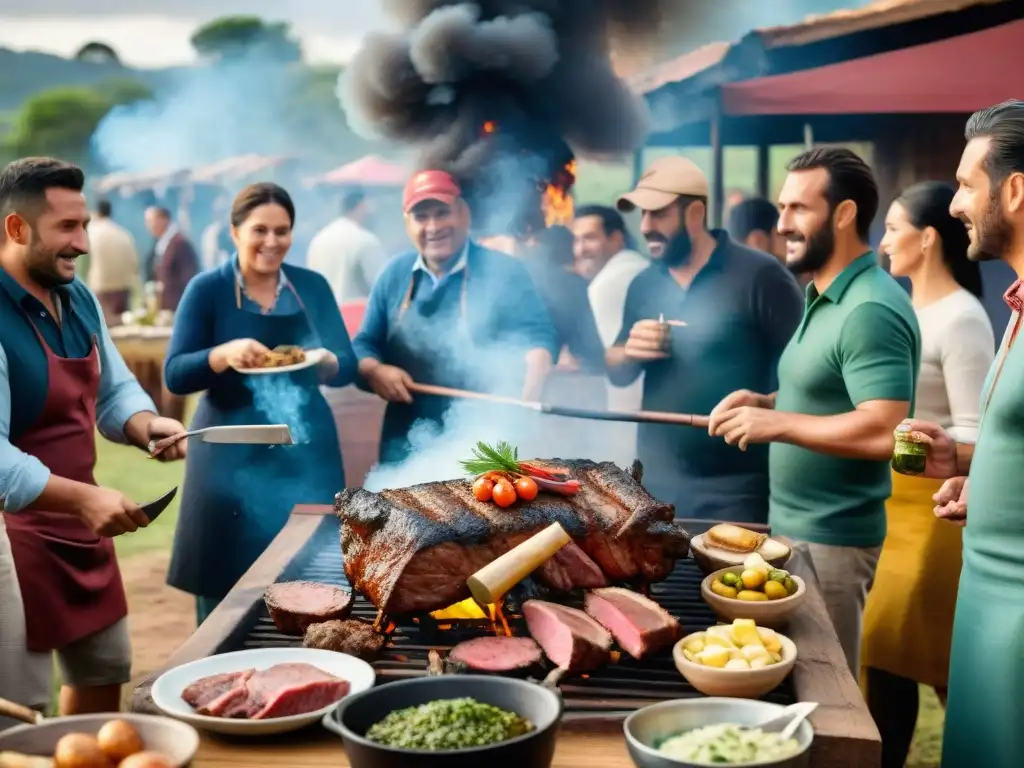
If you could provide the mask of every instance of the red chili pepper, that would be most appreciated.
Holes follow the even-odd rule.
[[[559,494],[569,496],[575,495],[580,492],[581,488],[579,481],[572,480],[561,482],[537,477],[533,477],[534,480],[541,491]]]
[[[570,474],[567,470],[559,468],[550,469],[528,463],[520,462],[520,469],[531,477],[551,480],[557,482],[567,482],[570,478]]]

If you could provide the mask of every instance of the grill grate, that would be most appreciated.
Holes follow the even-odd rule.
[[[676,671],[669,648],[640,662],[625,654],[615,663],[606,665],[588,675],[564,680],[560,685],[567,713],[609,713],[635,709],[655,701],[702,696]],[[418,624],[408,621],[399,624],[382,656],[373,664],[380,684],[426,674],[428,653],[432,648],[444,652],[457,642],[490,633],[489,624],[485,627],[470,622],[454,623],[450,629],[438,630],[429,619]],[[338,519],[327,515],[301,551],[281,576],[281,581],[308,580],[349,588],[342,566]],[[667,581],[651,586],[652,597],[682,623],[686,632],[697,631],[715,623],[717,618],[700,596],[701,574],[693,560],[681,560]],[[278,633],[261,602],[255,623],[240,645],[222,651],[256,648],[297,646],[302,640]],[[790,704],[796,701],[791,675],[764,699],[781,704]],[[373,621],[378,612],[364,596],[357,594],[353,606],[352,617]],[[508,620],[516,635],[527,635],[522,618],[509,616]]]

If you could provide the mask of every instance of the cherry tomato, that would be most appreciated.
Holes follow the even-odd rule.
[[[514,486],[516,492],[519,498],[525,501],[530,501],[537,497],[538,487],[535,481],[531,477],[524,476],[516,479]]]
[[[479,477],[473,484],[472,488],[474,497],[479,501],[486,502],[492,500],[492,494],[495,484],[489,479],[485,477]]]
[[[499,506],[505,508],[511,506],[517,499],[516,491],[512,484],[506,480],[502,480],[494,484],[492,493],[493,501]]]

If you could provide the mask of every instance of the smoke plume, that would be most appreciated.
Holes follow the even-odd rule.
[[[499,133],[514,133],[520,150],[555,140],[565,141],[576,155],[599,158],[623,154],[641,146],[648,128],[644,102],[612,71],[611,52],[654,46],[675,13],[690,4],[684,0],[480,0],[471,3],[452,0],[383,0],[386,9],[403,24],[403,31],[368,35],[339,83],[341,99],[351,125],[360,132],[423,147],[423,166],[444,168],[463,178],[474,174],[488,155],[489,136],[480,129],[486,121],[497,121]]]

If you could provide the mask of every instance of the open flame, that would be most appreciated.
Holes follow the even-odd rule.
[[[483,133],[488,134],[492,134],[496,132],[498,127],[497,122],[492,120],[488,120],[483,123],[482,129]]]
[[[469,598],[444,609],[432,612],[431,617],[437,620],[485,620],[491,618],[476,602],[473,598]]]
[[[576,162],[574,158],[566,163],[554,180],[546,185],[542,198],[542,205],[546,226],[567,225],[572,223],[574,212],[574,201],[569,191],[576,180]]]

